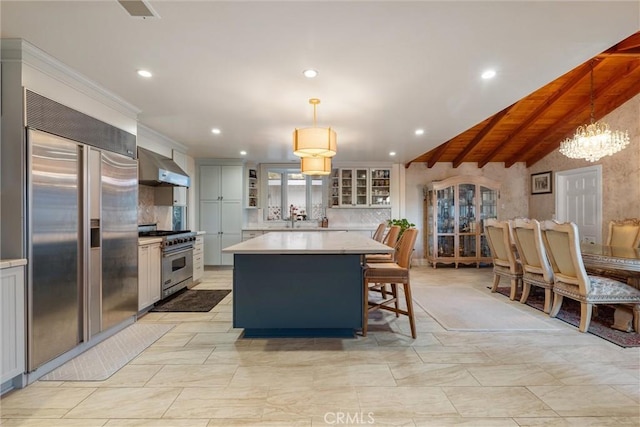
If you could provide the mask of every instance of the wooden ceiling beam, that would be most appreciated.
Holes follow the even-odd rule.
[[[640,31],[631,36],[626,39],[615,45],[611,48],[604,52],[623,51],[638,48],[640,48]]]
[[[448,140],[448,141],[435,148],[432,155],[431,155],[426,163],[427,163],[427,168],[431,168],[436,164],[447,149],[452,140]]]
[[[634,80],[634,83],[617,96],[610,99],[604,104],[601,104],[598,109],[601,113],[600,118],[605,116],[632,98],[640,93],[640,78]],[[529,167],[536,163],[559,147],[560,141],[551,141],[546,143],[547,147],[538,152],[537,154],[526,160],[527,167]],[[640,61],[635,61],[635,65],[629,68],[620,76],[612,78],[607,82],[606,86],[599,91],[601,93],[606,91],[607,89],[618,81],[627,77],[640,67]]]
[[[505,144],[517,137],[520,133],[528,128],[543,114],[554,105],[557,100],[567,93],[581,80],[590,72],[591,68],[589,63],[585,63],[576,69],[565,83],[541,104],[511,133],[502,141],[478,163],[478,167],[481,168],[491,161],[501,150]],[[505,162],[505,167],[511,167],[513,163],[506,166],[507,162]],[[601,61],[593,67],[596,68],[601,62]],[[512,158],[516,157],[515,154]]]
[[[596,56],[596,58],[600,58],[621,57],[627,57],[625,58],[634,57],[640,57],[640,48],[636,48],[632,49],[618,52],[605,52],[600,54]]]
[[[453,161],[453,168],[456,168],[460,166],[467,154],[468,154],[481,142],[488,133],[492,131],[495,127],[508,113],[516,104],[513,104],[508,107],[502,110],[498,113],[493,116],[490,121],[464,148]]]

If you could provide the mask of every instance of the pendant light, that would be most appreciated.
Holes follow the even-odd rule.
[[[623,132],[619,131],[611,131],[607,123],[601,122],[596,122],[594,116],[594,89],[593,66],[593,59],[590,64],[591,68],[590,80],[590,124],[579,126],[572,138],[568,138],[561,142],[559,152],[570,158],[580,159],[584,159],[590,162],[594,162],[605,156],[614,154],[625,148],[631,142],[627,131]]]
[[[321,128],[316,126],[316,110],[320,100],[316,98],[312,98],[308,102],[313,105],[314,112],[313,115],[313,127],[307,128],[295,129],[293,133],[293,153],[299,157],[333,157],[337,154],[336,132],[330,128]]]
[[[331,172],[331,157],[324,157],[319,156],[315,157],[301,157],[301,173],[305,175],[329,175]]]

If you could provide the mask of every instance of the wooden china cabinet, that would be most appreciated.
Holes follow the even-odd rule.
[[[438,263],[449,264],[455,264],[456,268],[461,264],[474,264],[478,267],[483,263],[491,263],[492,259],[484,231],[484,221],[488,218],[497,218],[500,183],[482,176],[457,176],[439,181],[432,182],[425,190],[425,205],[424,209],[425,217],[425,240],[424,245],[428,261],[432,263],[434,268]]]

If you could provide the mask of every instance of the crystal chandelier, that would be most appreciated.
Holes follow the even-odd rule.
[[[591,63],[590,110],[590,124],[579,126],[572,138],[568,138],[561,142],[559,152],[570,158],[580,159],[584,159],[590,162],[594,162],[605,156],[614,154],[625,148],[631,142],[627,131],[623,132],[619,131],[611,131],[607,123],[600,122],[596,122],[594,118],[593,67],[593,60]]]
[[[337,154],[336,132],[330,128],[322,128],[316,127],[316,108],[320,101],[318,98],[312,98],[308,102],[313,105],[314,110],[313,119],[313,127],[299,129],[295,129],[293,133],[293,153],[299,157],[333,157]]]

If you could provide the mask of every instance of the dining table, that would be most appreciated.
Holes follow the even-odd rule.
[[[640,290],[640,248],[612,246],[588,243],[580,244],[583,263],[588,273],[613,278],[624,282]],[[640,310],[638,305],[634,306],[630,304],[615,304],[614,321],[612,328],[627,332],[633,331],[633,310]]]

